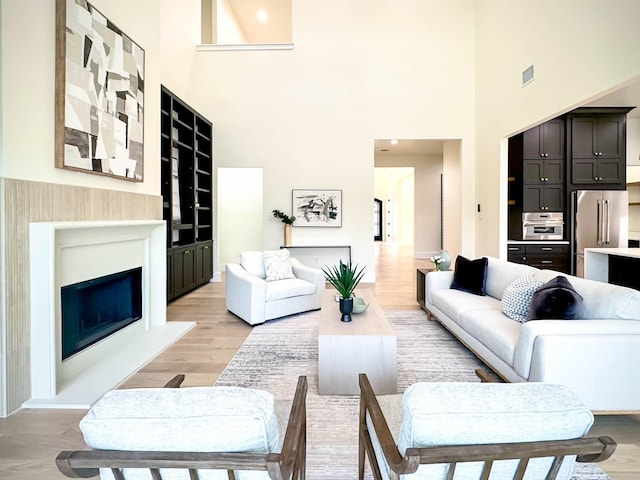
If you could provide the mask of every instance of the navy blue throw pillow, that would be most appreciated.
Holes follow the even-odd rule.
[[[529,320],[546,319],[573,319],[582,303],[583,299],[575,290],[567,278],[563,276],[557,276],[546,283],[535,292],[532,298],[528,316]]]
[[[456,289],[478,295],[486,295],[486,278],[488,263],[488,259],[484,257],[477,259],[471,260],[459,255],[456,259],[453,280],[451,286],[452,289]]]

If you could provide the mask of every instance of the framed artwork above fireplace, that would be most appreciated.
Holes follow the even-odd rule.
[[[132,181],[143,181],[143,141],[144,131],[145,53],[142,48],[90,3],[84,0],[72,1],[56,0],[56,68],[55,149],[56,167],[121,178]]]

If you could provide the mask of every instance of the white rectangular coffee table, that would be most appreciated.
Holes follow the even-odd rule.
[[[320,314],[318,344],[319,380],[319,394],[340,394],[355,395],[359,394],[358,373],[366,373],[377,395],[397,393],[397,336],[372,292],[364,289],[357,292],[357,296],[364,298],[369,305],[365,312],[358,314],[352,314],[352,322],[342,322],[338,304],[335,300],[335,290],[329,287],[325,292]]]

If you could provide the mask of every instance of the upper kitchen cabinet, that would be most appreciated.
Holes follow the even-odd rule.
[[[522,158],[523,212],[532,212],[563,211],[564,202],[565,166],[566,159],[565,152],[565,121],[562,117],[549,121],[525,131],[522,135]]]
[[[554,119],[549,121],[528,130],[523,133],[523,159],[530,159],[534,160],[545,159],[565,159],[565,124],[564,119]]]
[[[626,115],[632,108],[594,108],[580,108],[568,115],[568,135],[570,158],[568,165],[571,170],[569,181],[570,190],[596,188],[615,189],[626,190]]]
[[[523,212],[563,212],[564,206],[564,186],[559,184],[554,185],[524,185],[523,190]]]
[[[560,184],[564,183],[564,159],[525,160],[523,162],[523,184]]]

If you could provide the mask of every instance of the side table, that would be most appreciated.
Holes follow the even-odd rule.
[[[417,302],[423,310],[427,311],[425,304],[425,278],[427,273],[436,270],[433,268],[417,268],[416,294],[416,298]]]

